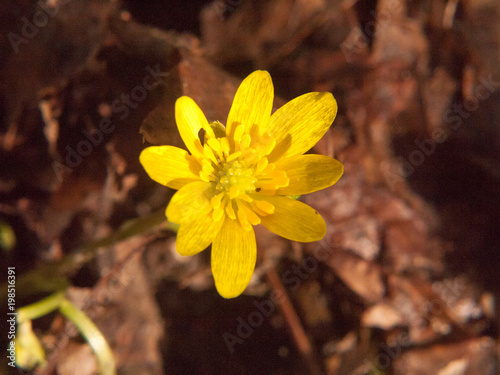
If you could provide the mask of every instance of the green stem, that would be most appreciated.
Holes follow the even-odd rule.
[[[67,318],[72,321],[93,349],[98,361],[101,375],[116,375],[116,369],[113,354],[106,340],[97,327],[87,315],[66,299],[63,299],[60,305],[60,312]]]
[[[40,301],[18,309],[17,321],[20,327],[22,323],[28,322],[31,330],[31,320],[39,318],[49,313],[58,309],[62,314],[76,326],[82,335],[87,341],[92,348],[98,361],[101,375],[116,375],[116,369],[113,354],[106,340],[97,327],[85,313],[65,298],[64,293],[60,292],[46,298]]]
[[[36,269],[27,272],[19,277],[16,287],[19,297],[23,297],[42,292],[52,292],[64,290],[69,286],[67,276],[79,269],[84,264],[94,258],[100,248],[108,247],[136,235],[148,232],[162,223],[165,229],[177,232],[179,225],[166,221],[164,208],[144,218],[140,218],[128,221],[121,225],[118,230],[106,238],[96,241],[88,243],[65,257],[60,262],[48,264]],[[7,287],[5,283],[1,285],[0,294],[0,299],[6,299]]]
[[[33,320],[43,316],[59,308],[61,303],[64,299],[64,293],[60,292],[50,296],[40,301],[24,307],[17,309],[17,322],[20,324],[24,322],[29,320]]]

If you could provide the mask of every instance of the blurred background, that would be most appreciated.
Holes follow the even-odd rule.
[[[475,375],[498,374],[500,270],[500,4],[495,0],[222,0],[210,1],[150,0],[4,0],[0,12],[0,238],[2,283],[7,280],[7,266],[16,269],[16,307],[21,307],[61,290],[96,323],[112,347],[119,374],[315,374]],[[334,157],[346,165],[344,176],[331,188],[299,198],[320,211],[329,229],[323,241],[309,244],[291,243],[258,228],[259,259],[254,277],[243,296],[224,301],[215,290],[210,268],[210,251],[186,259],[175,253],[175,233],[161,222],[172,191],[150,180],[138,162],[139,151],[150,145],[170,144],[182,147],[172,111],[176,98],[184,94],[194,98],[209,119],[224,123],[239,81],[258,68],[269,71],[274,81],[277,107],[299,95],[313,91],[331,91],[339,103],[339,113],[332,127],[312,151]],[[46,353],[48,366],[30,371],[9,368],[4,355],[0,362],[9,374],[96,374],[96,362],[90,347],[60,314],[54,312],[32,323]],[[2,284],[2,312],[7,317],[6,284]],[[1,346],[8,347],[7,334],[0,337]]]

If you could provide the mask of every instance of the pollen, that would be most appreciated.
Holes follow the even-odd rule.
[[[240,124],[236,129],[233,140],[234,147],[230,147],[227,137],[217,137],[214,131],[208,130],[204,135],[203,157],[200,161],[201,169],[200,176],[203,181],[210,182],[213,187],[214,194],[210,201],[212,208],[211,217],[217,222],[226,216],[230,219],[237,220],[245,230],[250,230],[252,225],[260,224],[260,217],[274,214],[274,206],[266,201],[259,198],[259,195],[275,195],[278,188],[288,186],[289,180],[285,171],[275,169],[275,165],[269,162],[267,157],[275,145],[274,139],[267,134],[250,136]]]
[[[225,163],[222,169],[218,173],[218,181],[216,187],[217,192],[225,191],[231,195],[240,195],[238,194],[230,194],[236,191],[243,193],[253,193],[255,190],[255,184],[257,180],[254,176],[254,169],[246,167],[244,162],[237,160],[233,160],[233,161]]]

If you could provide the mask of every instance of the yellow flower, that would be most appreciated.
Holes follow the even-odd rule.
[[[297,97],[271,115],[274,93],[271,77],[266,71],[255,71],[244,80],[238,89],[228,116],[226,127],[218,122],[209,123],[201,110],[193,100],[186,96],[180,97],[175,103],[175,116],[179,132],[190,153],[174,146],[153,146],[142,151],[140,161],[151,178],[161,184],[178,190],[169,203],[165,214],[169,221],[180,224],[176,244],[177,251],[184,256],[197,254],[212,244],[211,264],[216,287],[220,295],[231,299],[241,294],[248,284],[255,267],[257,250],[253,225],[261,224],[276,234],[294,241],[307,242],[320,240],[326,234],[326,226],[322,217],[311,207],[288,196],[307,194],[333,185],[343,174],[343,165],[335,159],[323,155],[303,154],[315,145],[331,125],[337,113],[337,103],[330,93],[313,92]]]

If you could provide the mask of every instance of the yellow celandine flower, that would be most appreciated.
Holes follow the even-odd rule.
[[[201,110],[193,100],[186,96],[180,97],[175,103],[175,116],[179,132],[189,152],[173,146],[151,146],[141,152],[140,161],[151,178],[161,184],[178,190],[167,207],[166,214],[169,221],[180,224],[176,244],[177,253],[186,256],[197,254],[212,244],[211,264],[216,287],[220,295],[231,299],[241,294],[248,284],[255,268],[257,248],[253,226],[260,224],[280,236],[294,241],[307,242],[320,240],[326,233],[326,225],[322,217],[314,209],[290,196],[310,193],[333,185],[343,174],[343,164],[330,157],[304,153],[313,147],[329,128],[337,113],[337,103],[330,93],[313,92],[295,98],[271,115],[274,93],[271,77],[266,71],[255,71],[242,82],[238,89],[228,116],[226,127],[218,122],[209,123]]]

